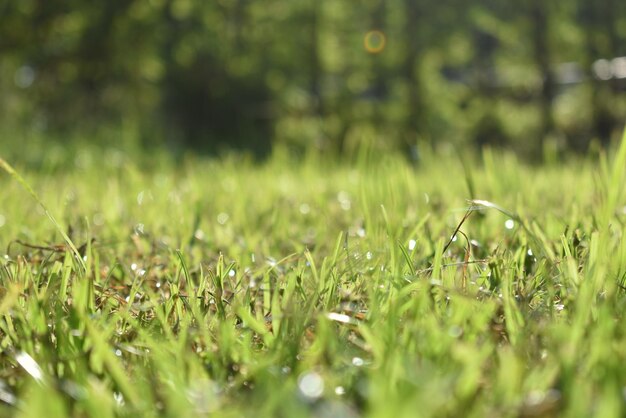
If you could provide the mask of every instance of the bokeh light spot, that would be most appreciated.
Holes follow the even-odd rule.
[[[373,54],[381,53],[384,49],[386,44],[386,39],[385,35],[382,31],[378,30],[373,30],[366,33],[364,39],[364,46],[367,52]]]
[[[14,78],[14,82],[16,86],[20,88],[25,89],[31,86],[35,80],[36,76],[35,70],[31,66],[25,65],[18,69],[15,73]]]
[[[319,398],[323,395],[324,389],[324,382],[322,377],[318,373],[314,372],[309,372],[301,375],[298,379],[298,387],[301,393],[306,399],[310,400],[314,400]]]

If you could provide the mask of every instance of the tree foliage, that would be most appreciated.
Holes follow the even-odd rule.
[[[345,1],[315,0],[267,1],[111,0],[104,2],[24,0],[0,2],[0,108],[5,122],[49,130],[73,130],[112,124],[135,125],[147,140],[164,140],[216,150],[226,145],[266,152],[275,140],[297,147],[315,147],[340,153],[349,152],[366,140],[382,149],[469,142],[477,144],[512,145],[531,154],[545,143],[584,150],[592,139],[609,142],[626,115],[626,35],[626,3],[614,0],[589,1],[577,0],[523,0],[514,5],[492,0],[477,2],[445,2],[430,0],[368,0],[355,5]]]

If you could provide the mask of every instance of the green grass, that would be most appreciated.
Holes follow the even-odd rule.
[[[2,163],[0,179],[0,363],[0,416],[123,416],[508,417],[618,417],[626,415],[626,239],[626,138],[618,151],[601,158],[533,168],[517,161],[512,155],[486,151],[480,164],[462,163],[455,157],[427,155],[419,168],[412,168],[396,155],[363,155],[353,164],[334,164],[314,155],[295,163],[280,154],[260,165],[235,156],[217,160],[192,159],[176,164],[161,153],[142,157],[109,149],[76,152],[75,164],[58,164],[42,153],[36,164],[27,156]]]

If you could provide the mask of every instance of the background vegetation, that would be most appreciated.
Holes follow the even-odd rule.
[[[87,147],[76,151],[71,165],[58,167],[57,152],[43,153],[38,168],[24,171],[22,180],[0,159],[0,397],[0,415],[27,417],[340,417],[579,417],[618,418],[626,414],[626,238],[626,136],[618,153],[568,163],[529,167],[510,154],[484,150],[481,167],[452,157],[426,155],[418,168],[394,153],[362,152],[357,162],[340,164],[312,153],[298,164],[276,152],[260,165],[235,156],[219,159],[189,158],[177,165],[168,155],[150,154],[155,168],[141,165],[142,155]],[[29,183],[43,207],[24,189]]]
[[[175,147],[191,145],[213,151],[225,147],[246,148],[263,155],[279,142],[295,149],[313,148],[347,154],[365,141],[380,149],[401,149],[415,157],[416,149],[444,144],[509,145],[533,157],[547,150],[586,150],[593,139],[605,144],[615,137],[626,114],[626,2],[614,0],[524,0],[511,4],[500,1],[369,0],[361,2],[318,0],[268,1],[114,0],[104,2],[23,0],[0,1],[0,114],[5,131],[22,132],[27,139],[34,132],[66,139],[76,131],[109,142],[114,131],[147,145],[166,142]],[[99,136],[105,125],[110,133]]]

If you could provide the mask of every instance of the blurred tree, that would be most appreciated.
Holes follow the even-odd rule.
[[[545,139],[554,130],[553,104],[556,87],[552,69],[554,65],[551,54],[551,43],[550,30],[551,24],[550,20],[552,16],[551,9],[552,0],[530,0],[526,6],[529,19],[532,23],[529,25],[533,48],[534,61],[540,75],[541,84],[539,101],[540,105],[541,120],[539,132],[541,136],[541,140]]]
[[[624,121],[624,107],[620,108],[614,105],[624,93],[615,87],[625,82],[613,73],[610,62],[612,57],[618,56],[626,56],[626,37],[623,33],[620,40],[618,26],[626,24],[626,9],[622,3],[611,0],[599,0],[595,2],[579,1],[579,18],[584,31],[585,43],[585,65],[591,85],[589,103],[592,113],[592,120],[588,130],[605,145],[609,142],[613,133]],[[579,149],[586,149],[592,135],[579,138],[572,146]],[[620,109],[622,113],[618,114]]]
[[[408,113],[406,121],[406,128],[408,137],[405,143],[408,145],[427,138],[427,119],[422,82],[420,63],[421,63],[422,45],[420,41],[424,39],[424,35],[419,33],[425,24],[426,13],[423,7],[425,2],[419,2],[411,0],[404,0],[405,24],[404,30],[405,36],[405,58],[403,71],[406,82],[408,93]]]
[[[259,154],[268,153],[277,140],[298,149],[313,147],[339,154],[353,152],[364,141],[379,149],[414,150],[417,144],[461,143],[469,139],[479,146],[499,144],[532,151],[545,138],[557,138],[565,131],[570,149],[584,150],[593,136],[607,144],[626,115],[626,77],[619,56],[626,56],[626,2],[615,0],[581,1],[524,0],[514,5],[495,0],[466,3],[425,0],[367,0],[357,7],[345,2],[303,0],[254,2],[250,0],[199,2],[191,0],[112,0],[102,3],[73,0],[25,0],[0,2],[0,117],[4,123],[63,132],[114,125],[135,126],[148,141],[164,141],[216,152],[229,147],[250,149]]]

